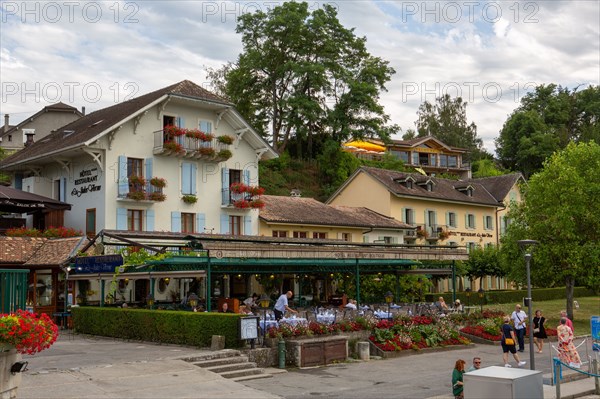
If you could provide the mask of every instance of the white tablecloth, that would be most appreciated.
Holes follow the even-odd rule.
[[[299,324],[307,324],[307,319],[305,318],[291,317],[293,318],[284,318],[280,320],[280,323],[284,323],[288,324],[292,326],[295,326]]]
[[[331,314],[317,314],[316,316],[317,322],[318,322],[322,324],[333,324],[335,320],[335,315]]]
[[[391,312],[390,313],[383,311],[375,311],[374,314],[377,318],[382,319],[391,319],[393,316]]]
[[[278,322],[275,320],[267,320],[266,325],[266,330],[267,330],[273,327],[277,328],[278,326]],[[261,329],[265,329],[265,322],[264,320],[260,320],[260,325]]]

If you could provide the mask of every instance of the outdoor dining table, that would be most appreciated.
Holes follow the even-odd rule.
[[[378,310],[379,311],[375,311],[374,314],[377,318],[382,319],[391,319],[393,318],[393,314],[390,312],[389,312]]]
[[[335,321],[336,316],[334,314],[324,313],[322,314],[317,314],[316,316],[317,322],[321,323],[322,324],[333,324]]]
[[[268,330],[273,327],[277,328],[278,326],[278,322],[275,320],[269,320],[269,318],[266,322],[266,328],[265,325],[265,320],[263,319],[261,319],[259,323],[261,329]]]
[[[307,319],[305,318],[295,317],[292,317],[288,318],[283,318],[278,322],[288,324],[292,326],[296,326],[299,324],[307,324]]]

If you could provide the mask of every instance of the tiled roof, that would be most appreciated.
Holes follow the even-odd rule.
[[[87,240],[82,240],[82,237],[73,237],[71,238],[65,238],[49,239],[41,246],[37,250],[25,263],[25,265],[35,266],[38,265],[58,265],[66,261],[69,257],[74,256],[82,245]]]
[[[62,238],[51,239],[47,238],[17,237],[0,237],[0,264],[21,264],[25,266],[34,266],[59,265],[75,254],[82,244],[82,237]]]
[[[57,151],[81,145],[138,111],[164,96],[169,94],[206,100],[223,104],[230,104],[227,100],[208,91],[188,80],[180,82],[144,95],[91,113],[62,127],[52,134],[42,139],[6,158],[0,162],[0,168]],[[70,134],[65,134],[66,130]]]
[[[38,248],[42,246],[48,239],[46,238],[18,237],[8,237],[2,236],[0,239],[0,264],[9,264],[7,263],[21,264],[26,262]]]
[[[490,194],[485,186],[475,181],[471,181],[474,190],[471,197],[456,189],[462,187],[465,182],[447,179],[443,179],[432,177],[426,177],[434,183],[433,191],[427,191],[426,187],[418,184],[414,184],[411,190],[396,180],[403,179],[410,175],[420,182],[424,176],[417,174],[381,169],[370,167],[361,167],[359,171],[366,173],[382,183],[391,193],[400,196],[407,196],[457,202],[472,204],[478,204],[490,206],[500,206],[499,201]]]
[[[458,147],[451,146],[444,143],[440,140],[433,136],[423,136],[421,137],[417,137],[413,139],[407,140],[393,140],[391,141],[393,145],[413,147],[429,140],[433,140],[449,148],[454,151],[464,152],[466,149]]]
[[[393,219],[375,212],[366,208],[354,208],[342,206],[335,206],[327,205],[311,198],[299,197],[275,196],[265,195],[260,197],[265,203],[265,207],[260,210],[260,218],[266,222],[277,223],[307,224],[316,225],[386,228],[392,228],[401,229],[410,227]]]
[[[519,180],[525,181],[521,173],[514,173],[505,175],[482,178],[475,179],[471,179],[470,182],[475,182],[480,184],[486,188],[498,201],[503,201],[506,197],[510,191]]]

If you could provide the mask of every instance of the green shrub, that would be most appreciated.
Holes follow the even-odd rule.
[[[243,342],[239,340],[239,314],[203,313],[176,311],[163,311],[138,309],[105,308],[93,307],[73,307],[72,311],[75,330],[81,333],[135,340],[203,347],[209,347],[213,335],[224,335],[226,348],[242,347]]]
[[[507,291],[496,290],[492,291],[485,291],[483,303],[485,305],[491,304],[516,303],[522,303],[523,298],[527,297],[527,290],[509,290]],[[541,288],[532,290],[532,296],[535,301],[542,301],[558,299],[564,299],[566,294],[564,286],[555,288]],[[470,298],[467,297],[465,292],[456,292],[456,298],[461,300],[462,305],[469,304],[473,306],[479,305],[481,302],[477,292],[471,292]],[[452,293],[441,293],[425,294],[425,302],[435,302],[439,296],[443,296],[448,304],[451,305]],[[581,297],[594,296],[594,292],[590,289],[583,287],[576,287],[574,290],[574,298]]]

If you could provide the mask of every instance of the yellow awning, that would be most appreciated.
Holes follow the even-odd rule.
[[[345,144],[344,143],[344,148],[345,148],[351,151],[357,148],[359,149],[363,149],[369,151],[381,152],[385,152],[385,147],[383,146],[368,142],[364,141],[353,141]],[[347,148],[350,147],[354,147],[354,149],[352,148]]]

